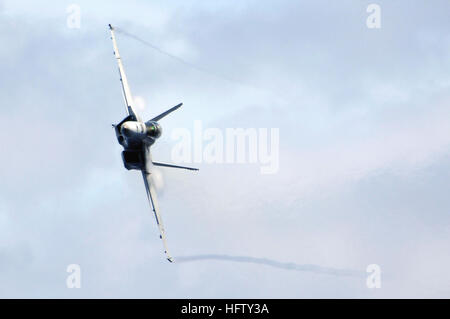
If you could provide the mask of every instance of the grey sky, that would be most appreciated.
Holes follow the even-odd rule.
[[[77,1],[81,9],[81,29],[69,29],[66,25],[68,1],[0,1],[0,66],[1,118],[0,249],[0,297],[290,297],[450,297],[450,196],[450,26],[448,1],[396,1],[377,1],[382,10],[382,28],[377,30],[366,28],[367,7],[372,1],[205,1],[155,1],[105,2]],[[117,38],[133,94],[146,100],[143,118],[149,118],[182,101],[183,108],[161,121],[165,132],[153,150],[155,159],[169,162],[172,142],[170,132],[177,127],[192,129],[194,120],[201,119],[205,127],[280,127],[280,173],[262,176],[257,165],[201,164],[199,173],[163,170],[165,188],[160,192],[160,204],[172,253],[176,256],[225,255],[268,260],[281,264],[313,265],[321,269],[348,269],[364,272],[369,263],[382,266],[382,289],[366,289],[365,279],[218,260],[204,260],[170,264],[165,260],[140,174],[124,170],[112,126],[125,115],[116,66],[107,27],[110,22],[194,64],[236,81],[231,82],[191,69],[122,35]],[[73,263],[82,266],[82,289],[66,289],[66,266]]]

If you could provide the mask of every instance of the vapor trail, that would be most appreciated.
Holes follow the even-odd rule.
[[[211,75],[217,78],[230,82],[244,86],[266,91],[265,89],[255,87],[255,86],[244,83],[234,79],[229,78],[211,71],[192,63],[185,60],[179,57],[165,51],[161,49],[155,45],[135,35],[131,34],[124,30],[116,27],[115,29],[117,32],[135,40],[154,50],[175,60],[185,65],[198,71],[206,74]]]
[[[364,275],[364,273],[356,270],[340,269],[326,267],[310,264],[298,264],[290,262],[281,262],[265,258],[259,258],[244,256],[235,256],[215,254],[203,254],[205,255],[182,256],[175,258],[175,262],[179,263],[200,261],[205,260],[219,260],[226,261],[264,265],[287,270],[310,272],[320,274],[324,274],[338,276],[343,276],[360,277]]]

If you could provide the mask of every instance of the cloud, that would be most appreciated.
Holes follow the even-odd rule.
[[[65,8],[52,5],[21,4],[6,1],[0,25],[0,35],[9,45],[0,47],[0,72],[9,76],[2,83],[1,131],[2,135],[0,218],[2,273],[2,296],[9,297],[318,297],[357,297],[448,296],[448,260],[440,252],[450,241],[448,230],[449,145],[448,76],[449,72],[448,1],[435,1],[434,6],[417,4],[411,11],[406,1],[382,2],[382,30],[367,30],[365,4],[351,2],[263,3],[254,1],[213,4],[177,2],[115,6],[81,1],[82,29],[69,31],[65,25]],[[148,119],[182,100],[184,107],[163,121],[164,134],[154,147],[154,160],[168,161],[171,148],[170,131],[177,127],[190,127],[193,120],[201,119],[206,127],[280,127],[280,170],[277,175],[261,176],[257,165],[201,165],[200,173],[164,170],[164,192],[159,194],[170,249],[175,256],[190,256],[192,263],[169,264],[164,259],[156,225],[147,204],[140,174],[124,170],[111,124],[124,117],[120,86],[106,24],[114,23],[170,52],[227,77],[259,88],[247,87],[197,72],[158,54],[125,37],[118,38],[132,92],[146,101],[144,117]],[[376,262],[391,279],[379,292],[368,291],[360,277],[323,275],[361,268]],[[77,291],[64,288],[67,264],[80,263],[83,288]],[[193,262],[192,256],[200,260],[218,259],[237,263]],[[218,252],[214,255],[201,255],[206,251]],[[294,263],[279,262],[289,257]]]

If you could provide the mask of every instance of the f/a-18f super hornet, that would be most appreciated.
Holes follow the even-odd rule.
[[[125,168],[129,170],[141,170],[148,199],[153,211],[157,223],[167,259],[172,263],[173,259],[169,253],[166,241],[164,228],[160,213],[153,181],[152,180],[152,172],[153,166],[159,166],[195,170],[199,169],[152,161],[150,148],[161,135],[162,131],[161,127],[158,121],[177,109],[182,106],[182,102],[148,121],[144,122],[136,111],[119,52],[116,41],[113,27],[109,25],[114,50],[114,54],[118,64],[120,79],[122,85],[124,101],[126,106],[127,116],[117,124],[113,125],[119,144],[123,146],[122,158]]]

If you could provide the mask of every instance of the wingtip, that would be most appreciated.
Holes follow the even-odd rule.
[[[169,254],[167,250],[165,250],[164,253],[166,254],[167,258],[168,261],[172,263],[173,261],[173,259]]]

